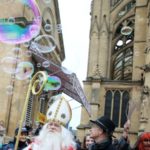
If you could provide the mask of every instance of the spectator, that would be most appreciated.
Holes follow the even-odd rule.
[[[112,144],[112,139],[113,133],[115,129],[115,124],[108,118],[104,116],[101,117],[96,120],[90,120],[92,123],[92,127],[90,131],[90,137],[94,139],[94,143],[90,145],[90,150],[116,150],[116,149]]]
[[[94,144],[94,139],[89,136],[91,135],[88,134],[86,135],[85,135],[83,140],[83,144],[82,148],[84,148],[81,150],[88,150],[89,148],[89,144],[90,146],[93,142]]]
[[[141,134],[138,139],[133,149],[136,150],[150,150],[150,132],[145,132]]]
[[[113,140],[113,144],[116,148],[118,150],[130,150],[131,149],[130,146],[128,135],[129,130],[130,126],[130,122],[128,119],[126,123],[125,122],[123,133],[120,139],[115,139]]]
[[[21,130],[21,134],[19,138],[18,149],[19,150],[21,150],[27,146],[26,139],[26,137],[28,133],[26,128],[22,128]],[[18,133],[19,128],[18,127],[15,131],[15,136],[13,141],[9,141],[9,143],[8,144],[4,144],[2,148],[2,150],[11,150],[12,149],[13,150],[15,147],[15,145]]]

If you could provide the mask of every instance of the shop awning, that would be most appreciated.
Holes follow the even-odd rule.
[[[57,91],[60,91],[71,97],[73,99],[77,101],[83,105],[87,111],[90,116],[91,112],[90,105],[88,102],[85,95],[80,83],[75,73],[70,73],[72,74],[66,73],[65,73],[64,69],[63,71],[63,67],[59,66],[52,62],[53,61],[48,60],[50,64],[48,68],[47,66],[45,69],[49,74],[52,74],[60,78],[62,83],[62,85],[60,89]],[[47,61],[47,59],[42,55],[44,54],[39,53],[36,51],[31,47],[30,48],[31,52],[32,51],[34,59],[39,63],[44,63],[42,62]]]

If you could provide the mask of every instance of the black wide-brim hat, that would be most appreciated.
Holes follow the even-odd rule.
[[[115,129],[115,125],[110,119],[105,116],[103,116],[101,117],[96,120],[91,120],[89,121],[95,124],[101,128],[102,130],[103,128],[103,131],[107,133],[109,135],[114,136],[112,135]]]

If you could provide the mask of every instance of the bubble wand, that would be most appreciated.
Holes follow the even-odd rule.
[[[21,117],[21,119],[20,123],[17,137],[15,145],[15,149],[13,150],[17,150],[19,142],[19,138],[21,133],[21,130],[25,116],[26,113],[29,100],[29,98],[31,90],[32,90],[32,94],[35,95],[40,95],[47,81],[47,73],[43,71],[40,71],[36,73],[30,81],[28,89],[27,94],[24,105]],[[42,78],[42,83],[41,81]],[[39,87],[40,84],[40,89]]]

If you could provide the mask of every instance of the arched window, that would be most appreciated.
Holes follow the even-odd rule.
[[[112,78],[114,80],[131,80],[132,78],[132,74],[133,56],[133,46],[134,28],[134,19],[132,18],[128,18],[128,20],[124,20],[118,27],[114,35],[114,43],[115,43],[113,47],[113,53]]]
[[[133,47],[130,47],[124,50],[119,53],[118,54],[114,60],[113,75],[113,79],[116,80],[131,80],[132,78],[132,71],[133,55]]]
[[[115,124],[115,125],[119,126],[119,120],[120,106],[120,97],[121,99],[120,92],[119,91],[115,91],[114,95],[114,99],[113,110],[113,114],[112,119]]]
[[[129,101],[129,94],[126,90],[124,93],[123,91],[122,105],[121,119],[121,127],[123,127],[127,119],[127,109]]]
[[[105,102],[105,106],[104,115],[110,118],[116,125],[116,126],[120,128],[120,127],[123,128],[124,124],[127,120],[127,116],[126,113],[128,105],[129,99],[129,91],[120,89],[121,90],[117,89],[119,90],[107,90],[106,93]]]
[[[111,110],[112,100],[112,93],[109,89],[106,93],[105,106],[105,113],[104,111],[105,117],[106,115],[109,119],[111,116],[111,111],[107,111],[107,110]]]
[[[122,17],[126,14],[134,7],[135,7],[136,1],[137,0],[132,0],[132,1],[128,3],[122,8],[121,9],[119,12],[117,17],[118,19]]]
[[[56,31],[56,21],[53,13],[51,9],[52,8],[47,7],[43,10],[42,19],[42,26],[44,30],[46,33],[51,35],[54,36]]]
[[[112,7],[116,5],[117,3],[121,1],[122,0],[110,0],[110,4]]]
[[[48,34],[52,35],[53,33],[54,28],[50,20],[50,19],[43,20],[45,19],[43,19],[42,25],[44,29],[44,31]]]

